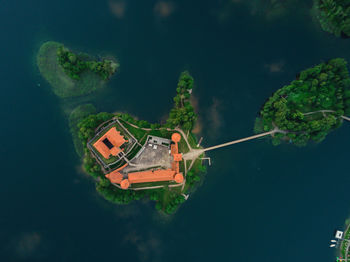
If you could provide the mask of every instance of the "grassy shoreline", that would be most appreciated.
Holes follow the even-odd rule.
[[[57,50],[63,47],[63,44],[53,41],[49,41],[42,44],[38,52],[36,59],[37,65],[39,70],[41,74],[48,82],[52,88],[53,92],[58,96],[62,98],[75,97],[79,96],[86,95],[96,90],[103,88],[107,82],[97,74],[93,72],[86,70],[81,73],[79,80],[75,80],[68,76],[63,69],[59,64],[57,57]]]

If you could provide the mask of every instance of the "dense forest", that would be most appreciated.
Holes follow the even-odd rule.
[[[342,115],[350,115],[350,80],[346,60],[338,58],[321,64],[309,69],[302,71],[290,85],[285,86],[274,93],[267,101],[264,105],[260,113],[261,118],[257,118],[255,132],[272,130],[275,126],[282,130],[287,131],[287,134],[277,134],[273,139],[274,145],[279,144],[283,139],[298,145],[304,145],[310,140],[317,142],[322,141],[328,133],[342,124]]]
[[[193,77],[189,74],[188,70],[181,73],[178,83],[176,91],[177,93],[173,100],[174,100],[175,104],[173,109],[171,109],[167,123],[169,127],[180,127],[184,130],[192,130],[196,119],[196,115],[193,107],[190,101],[190,99],[194,83]]]
[[[314,0],[314,7],[316,10],[318,18],[323,29],[328,32],[332,33],[337,36],[350,37],[350,0]]]
[[[84,150],[83,167],[87,173],[97,180],[96,190],[107,200],[117,204],[127,204],[134,200],[138,200],[147,196],[151,200],[156,201],[156,209],[164,212],[168,214],[174,213],[177,209],[179,205],[185,201],[180,191],[166,189],[164,188],[157,189],[136,191],[132,190],[123,190],[112,185],[103,172],[100,166],[92,155],[87,147],[87,142],[94,137],[96,128],[102,123],[111,119],[115,116],[119,117],[124,121],[131,123],[140,127],[150,128],[153,130],[159,130],[160,134],[164,136],[169,133],[165,128],[174,127],[187,127],[187,131],[191,129],[196,118],[192,105],[190,103],[190,96],[193,86],[193,79],[186,70],[180,76],[177,90],[177,94],[174,100],[175,104],[165,125],[155,124],[151,124],[143,120],[137,120],[128,114],[113,114],[104,112],[96,114],[85,115],[77,109],[71,117],[74,121],[80,115],[84,117],[78,121],[77,128],[71,127],[72,131],[77,130],[77,134],[72,138],[78,137]],[[206,173],[206,168],[202,165],[200,159],[199,162],[194,165],[192,170],[188,174],[187,188],[190,188],[200,181],[199,173]],[[86,107],[91,113],[90,105]],[[79,107],[82,109],[85,107]]]
[[[109,79],[116,71],[119,65],[111,60],[106,60],[98,61],[90,60],[84,55],[79,55],[75,54],[66,48],[62,44],[57,50],[57,58],[58,62],[62,67],[65,73],[70,77],[75,80],[79,80],[82,72],[89,70],[97,74],[104,80]]]

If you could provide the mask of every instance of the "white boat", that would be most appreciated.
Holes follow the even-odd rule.
[[[336,243],[338,241],[334,240],[331,240],[332,243]]]
[[[331,244],[330,247],[335,247],[336,245],[335,244]]]

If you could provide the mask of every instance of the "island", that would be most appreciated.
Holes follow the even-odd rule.
[[[350,2],[346,0],[314,0],[313,13],[315,14],[321,25],[322,29],[339,37],[340,36],[344,38],[350,37]]]
[[[63,98],[80,96],[88,94],[103,87],[107,81],[117,70],[119,66],[118,62],[113,58],[109,58],[95,59],[84,53],[74,53],[62,44],[57,42],[50,41],[45,43],[41,46],[37,55],[37,65],[42,76],[48,81],[56,95]]]
[[[174,98],[174,107],[170,112],[168,120],[162,125],[157,123],[153,124],[143,120],[138,120],[126,113],[91,113],[95,109],[90,105],[81,106],[72,112],[70,119],[70,124],[73,137],[80,140],[80,145],[76,145],[77,152],[82,154],[84,171],[95,179],[97,191],[106,199],[116,204],[126,204],[146,197],[155,202],[156,209],[168,214],[174,213],[180,204],[186,200],[189,192],[193,191],[194,186],[200,181],[202,175],[207,171],[200,157],[192,161],[183,159],[182,155],[194,148],[199,149],[196,138],[191,132],[197,117],[190,100],[194,84],[192,76],[185,70],[180,76],[176,90],[177,94]]]
[[[301,146],[306,145],[308,141],[320,142],[325,138],[328,133],[342,125],[343,120],[350,120],[346,115],[350,115],[350,79],[346,61],[340,58],[336,58],[320,64],[316,66],[303,71],[298,74],[296,80],[292,81],[290,85],[285,86],[274,93],[266,102],[263,106],[259,116],[256,120],[255,125],[255,132],[259,133],[263,131],[278,130],[273,136],[272,143],[278,146],[283,140]]]
[[[350,121],[350,79],[346,61],[341,58],[335,58],[300,72],[294,81],[278,90],[265,102],[255,122],[255,135],[234,140],[205,148],[201,147],[192,131],[196,122],[197,116],[191,103],[194,81],[188,71],[181,72],[176,89],[176,95],[173,99],[174,106],[169,113],[168,119],[163,123],[150,123],[144,120],[139,120],[127,113],[117,113],[97,112],[95,107],[91,104],[80,105],[73,110],[69,109],[69,126],[77,154],[82,158],[82,169],[96,182],[96,189],[106,200],[118,204],[127,204],[135,200],[147,198],[155,203],[156,209],[166,214],[173,214],[196,188],[206,172],[205,160],[211,160],[204,154],[212,150],[264,137],[271,137],[274,146],[286,141],[303,147],[310,141],[320,142],[333,130],[341,126],[344,120]],[[87,94],[101,87],[116,72],[118,65],[114,60],[106,59],[96,60],[85,54],[77,54],[57,42],[47,42],[41,46],[37,57],[38,67],[43,76],[51,85],[55,94],[63,98]],[[67,100],[68,105],[73,100]]]

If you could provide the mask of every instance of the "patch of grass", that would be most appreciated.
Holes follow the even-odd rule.
[[[182,162],[179,162],[179,167],[180,173],[181,171],[184,175],[185,174],[185,170],[184,161],[180,161]]]
[[[82,157],[84,153],[84,147],[78,135],[78,128],[77,124],[78,124],[80,120],[86,117],[91,114],[95,114],[96,112],[96,108],[91,104],[84,104],[86,105],[81,105],[74,109],[71,113],[69,117],[69,125],[75,149],[77,153],[80,157]]]
[[[181,153],[185,153],[189,152],[189,149],[187,144],[184,138],[181,136],[182,138],[178,144],[179,152]]]
[[[120,120],[125,128],[139,141],[140,140],[144,137],[144,135],[148,133],[147,131],[137,128],[134,127],[130,125],[124,121],[120,119]]]
[[[173,132],[167,131],[167,130],[163,128],[164,129],[155,130],[151,130],[149,133],[149,135],[161,137],[169,139],[171,139],[171,136]]]
[[[64,98],[85,95],[96,90],[101,88],[105,85],[106,81],[103,81],[100,76],[92,72],[87,71],[82,73],[79,80],[73,80],[63,71],[62,67],[58,64],[57,57],[57,49],[63,45],[57,42],[50,41],[43,44],[40,48],[37,55],[37,65],[42,76],[48,81],[51,86],[54,93],[58,96]]]
[[[120,159],[122,160],[117,163],[109,166],[110,169],[114,169],[112,170],[122,167],[125,163],[126,165],[126,161],[124,159]]]
[[[193,133],[191,132],[190,132],[188,137],[188,141],[191,147],[193,148],[197,148],[197,140]]]
[[[142,147],[139,145],[135,145],[133,149],[131,151],[127,156],[128,160],[130,160],[134,158],[141,149]]]

